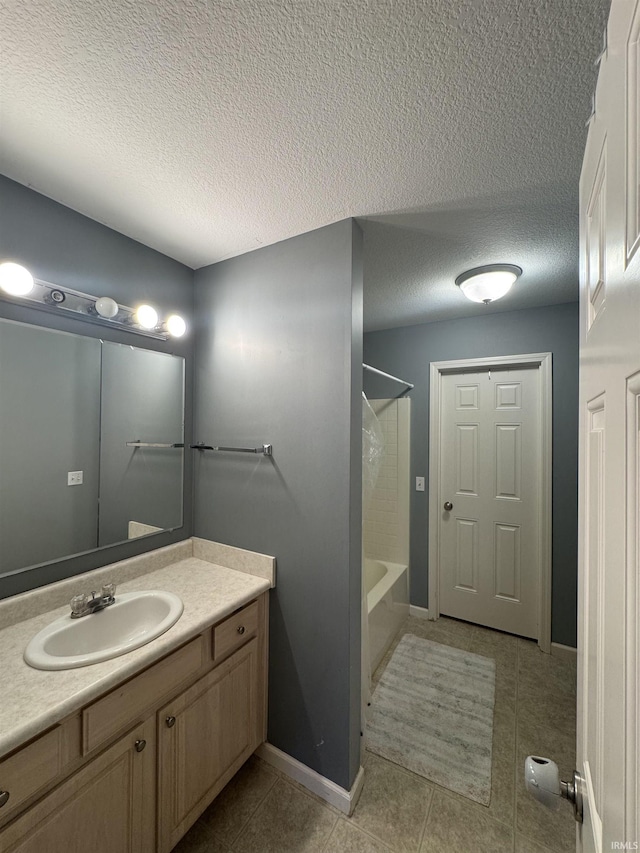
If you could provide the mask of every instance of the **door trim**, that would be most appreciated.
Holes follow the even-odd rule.
[[[540,546],[538,622],[538,645],[543,652],[551,653],[552,536],[552,352],[434,362],[430,362],[429,460],[429,522],[428,527],[429,541],[428,564],[429,597],[428,606],[430,621],[440,617],[439,602],[439,510],[440,476],[439,456],[442,377],[446,374],[475,371],[483,368],[526,367],[537,366],[540,372],[540,442],[539,469],[541,486],[539,507],[540,529]]]

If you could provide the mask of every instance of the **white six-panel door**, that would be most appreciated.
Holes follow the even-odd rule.
[[[640,604],[639,600],[640,466],[640,232],[640,5],[638,0],[613,0],[608,27],[608,48],[601,63],[593,118],[590,124],[580,187],[580,320],[581,326],[579,576],[578,701],[577,767],[584,781],[584,820],[578,839],[584,852],[640,848]]]
[[[540,371],[538,365],[525,368],[444,374],[441,381],[439,548],[440,613],[527,637],[538,638],[540,542]]]

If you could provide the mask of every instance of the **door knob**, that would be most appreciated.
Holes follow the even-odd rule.
[[[450,501],[446,501],[444,504],[444,510],[448,512],[452,510],[453,509],[453,505]]]
[[[568,781],[561,781],[557,764],[547,758],[530,755],[525,761],[525,786],[529,792],[544,805],[552,809],[556,809],[561,799],[566,799],[573,805],[574,817],[577,822],[582,823],[583,814],[582,779],[578,772],[574,771],[572,779]]]

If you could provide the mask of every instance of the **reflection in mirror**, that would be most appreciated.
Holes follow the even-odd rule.
[[[184,408],[184,360],[178,357],[1,319],[0,324],[0,575],[182,525],[183,447],[156,448],[130,447],[127,442],[182,445]]]
[[[183,360],[177,357],[107,342],[102,343],[102,414],[101,418],[99,547],[182,525],[182,482],[183,450],[174,446],[183,442]],[[145,447],[146,443],[161,445],[157,447]]]

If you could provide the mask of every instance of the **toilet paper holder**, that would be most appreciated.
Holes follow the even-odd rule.
[[[524,770],[526,789],[540,802],[552,809],[557,809],[561,799],[566,799],[573,804],[574,817],[577,822],[582,823],[583,817],[582,777],[575,769],[571,781],[561,781],[557,764],[548,758],[531,755],[526,758]]]

